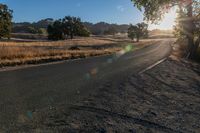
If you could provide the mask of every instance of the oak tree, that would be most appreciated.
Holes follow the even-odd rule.
[[[13,11],[9,9],[7,5],[3,4],[0,3],[0,38],[4,37],[10,39],[10,35],[12,26],[12,15]]]
[[[131,24],[129,28],[128,29],[128,37],[132,39],[133,41],[135,37],[136,38],[138,43],[141,37],[142,38],[147,38],[148,36],[148,24],[147,24],[143,22],[141,23],[137,23],[139,24],[133,25]]]

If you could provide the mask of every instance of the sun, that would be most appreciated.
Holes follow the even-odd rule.
[[[163,19],[160,23],[156,25],[154,24],[150,24],[149,27],[150,30],[155,29],[168,30],[172,30],[174,25],[175,25],[175,21],[177,16],[177,8],[175,8],[171,9],[168,13],[166,13]]]

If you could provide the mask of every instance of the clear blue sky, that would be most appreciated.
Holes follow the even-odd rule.
[[[0,3],[3,3],[8,5],[10,9],[14,11],[13,17],[14,15],[14,21],[17,22],[22,22],[26,21],[31,22],[37,21],[41,19],[48,18],[52,18],[56,19],[61,18],[67,15],[77,16],[81,17],[83,21],[86,21],[95,23],[100,21],[104,21],[110,23],[126,24],[133,23],[137,23],[142,21],[143,19],[143,14],[134,7],[130,0],[0,0]]]

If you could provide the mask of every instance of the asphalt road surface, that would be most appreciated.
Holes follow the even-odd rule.
[[[79,100],[83,97],[87,97],[88,94],[95,90],[97,86],[104,83],[109,80],[110,81],[117,81],[125,77],[130,74],[134,73],[138,73],[153,64],[160,60],[169,56],[171,52],[171,45],[173,42],[173,40],[164,40],[157,43],[136,51],[132,52],[124,53],[120,53],[116,55],[103,56],[78,60],[71,61],[67,61],[60,63],[25,68],[9,71],[4,71],[0,72],[0,131],[8,130],[13,127],[17,126],[20,116],[24,114],[29,116],[30,113],[41,109],[56,106],[63,103],[68,104],[74,103]]]

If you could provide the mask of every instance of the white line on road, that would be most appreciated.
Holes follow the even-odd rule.
[[[166,60],[168,59],[166,58],[165,58],[161,60],[148,67],[143,70],[139,72],[139,76],[140,75],[149,70],[153,68]]]

